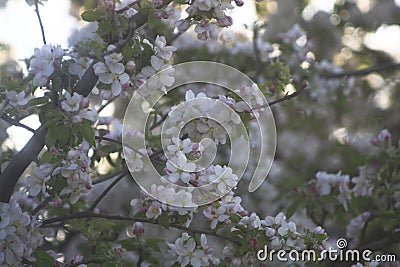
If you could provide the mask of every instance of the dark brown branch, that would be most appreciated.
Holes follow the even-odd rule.
[[[38,0],[36,0],[34,1],[35,7],[35,12],[37,15],[37,16],[39,23],[41,31],[43,43],[46,45],[46,40],[45,35],[44,28],[41,18],[39,11],[38,2]]]
[[[49,196],[44,200],[37,206],[31,211],[31,215],[35,215],[37,213],[49,203],[54,198],[53,196]]]
[[[106,175],[97,179],[92,182],[92,185],[96,185],[109,180],[115,177],[120,175],[126,171],[126,169],[122,169],[122,170],[117,171],[113,173]]]
[[[400,67],[400,63],[391,63],[383,65],[373,66],[369,68],[359,70],[355,70],[347,71],[339,73],[332,73],[324,75],[322,76],[328,79],[339,78],[354,76],[364,76],[374,72],[378,72],[395,69]]]
[[[261,106],[260,108],[265,108],[265,107],[274,105],[284,101],[289,100],[295,97],[296,97],[302,93],[302,92],[307,86],[308,85],[307,82],[304,82],[302,86],[297,90],[294,93],[290,94],[285,94],[285,96],[279,99],[271,101],[266,104]]]
[[[128,170],[126,170],[118,176],[101,194],[100,195],[93,203],[89,209],[89,210],[93,211],[96,207],[101,201],[112,189],[116,184],[120,181],[128,174]]]
[[[34,161],[44,146],[45,140],[46,129],[40,127],[29,141],[22,150],[18,152],[15,156],[9,163],[2,174],[0,176],[0,202],[8,202],[13,192],[15,186],[19,178],[32,161]]]
[[[15,126],[17,126],[27,130],[33,133],[35,133],[35,130],[32,128],[26,125],[19,122],[19,121],[8,116],[4,113],[2,113],[0,117],[3,120]]]

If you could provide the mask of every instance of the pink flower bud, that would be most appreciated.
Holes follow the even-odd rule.
[[[157,19],[161,19],[163,16],[162,12],[155,12],[154,14]]]
[[[320,226],[318,226],[314,228],[312,232],[315,234],[325,234],[325,230]]]
[[[249,244],[250,246],[255,248],[258,247],[258,242],[256,238],[251,237],[249,240]]]
[[[124,251],[122,248],[117,248],[116,251],[117,255],[121,256]]]
[[[140,222],[135,222],[133,225],[133,233],[137,235],[143,234],[145,230],[144,229],[143,224]]]
[[[239,7],[244,5],[244,2],[241,0],[235,0],[235,4]]]
[[[209,35],[208,31],[205,31],[197,34],[197,38],[202,41],[204,41],[208,40],[209,36]]]
[[[170,15],[168,12],[162,12],[162,18],[164,19],[168,19]]]
[[[230,219],[226,219],[224,222],[225,225],[228,225],[232,223],[232,221]]]
[[[217,19],[217,25],[221,27],[228,27],[232,25],[233,24],[233,20],[232,17],[228,16],[224,16],[226,17],[218,18]]]
[[[382,130],[378,135],[378,140],[382,143],[389,143],[389,142],[391,139],[391,133],[386,129]]]
[[[114,3],[113,1],[108,1],[106,4],[106,11],[111,13],[114,12],[115,12],[115,8]]]
[[[155,0],[154,3],[156,7],[162,6],[163,5],[163,1],[161,0]]]
[[[134,71],[136,69],[136,65],[134,61],[131,60],[127,62],[126,65],[126,69],[130,71]]]
[[[55,200],[54,203],[55,206],[60,206],[64,203],[63,202],[61,198],[59,198]]]
[[[85,98],[82,99],[81,106],[83,108],[85,108],[89,107],[89,99],[85,97]]]
[[[179,31],[183,32],[187,30],[190,26],[190,21],[182,19],[183,20],[179,20],[176,22],[176,26]]]

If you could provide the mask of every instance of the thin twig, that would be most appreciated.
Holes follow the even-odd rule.
[[[53,196],[49,196],[36,207],[32,210],[31,214],[34,215],[37,213],[49,203],[54,197]]]
[[[4,113],[2,113],[0,117],[3,120],[15,126],[17,126],[25,129],[33,133],[35,133],[35,130],[32,128],[26,125],[19,122],[19,121],[8,116]]]
[[[100,195],[93,203],[89,209],[89,210],[93,211],[100,202],[112,189],[116,184],[120,181],[129,173],[128,170],[126,170],[118,176],[101,194]]]
[[[151,131],[153,130],[160,125],[161,125],[164,120],[168,117],[168,113],[167,113],[163,115],[158,122],[152,124],[149,129]]]
[[[110,174],[93,181],[92,184],[92,185],[96,185],[109,180],[115,177],[120,175],[126,171],[126,169],[121,169],[123,170],[120,170],[116,172]]]
[[[115,11],[113,14],[113,19],[115,24],[117,28],[118,38],[119,41],[124,39],[123,38],[122,27],[118,17],[118,15]]]
[[[114,96],[114,97],[107,101],[107,103],[103,105],[97,110],[97,114],[98,114],[105,108],[110,104],[116,99],[117,99],[118,96]]]
[[[100,140],[106,141],[121,145],[122,146],[124,146],[132,150],[137,153],[143,157],[147,156],[141,152],[137,149],[130,146],[126,144],[123,144],[121,141],[106,137],[102,136],[95,136],[95,139]]]
[[[46,39],[43,25],[40,14],[38,4],[38,0],[36,0],[34,1],[35,5],[35,12],[37,15],[38,20],[39,22],[42,35],[42,37],[44,45],[46,45]]]
[[[374,66],[367,68],[359,70],[355,70],[347,71],[339,73],[332,73],[322,76],[328,79],[339,78],[353,76],[364,76],[374,72],[378,72],[398,68],[400,67],[400,63],[389,63],[389,64]]]
[[[259,109],[274,105],[284,101],[289,100],[301,94],[303,90],[307,87],[308,84],[305,82],[300,88],[293,93],[291,94],[285,94],[285,96],[279,99],[272,101],[268,102],[268,103],[261,106],[256,109]]]
[[[127,216],[113,215],[99,214],[91,212],[85,211],[87,212],[79,212],[62,216],[47,219],[42,222],[42,226],[49,225],[58,222],[62,222],[75,219],[94,218],[99,218],[118,221],[141,222],[150,224],[159,225],[159,223],[149,219],[137,218],[125,217]],[[192,233],[203,234],[217,237],[234,243],[240,245],[240,241],[217,233],[198,229],[194,229],[187,227],[182,226],[175,224],[170,224],[169,227],[185,231]]]

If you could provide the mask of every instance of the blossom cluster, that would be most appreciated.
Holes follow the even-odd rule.
[[[187,214],[187,223],[190,223],[192,217],[192,213],[195,208],[184,208],[189,206],[196,207],[196,206],[192,201],[192,196],[190,193],[183,190],[176,191],[176,190],[173,186],[152,185],[151,188],[150,196],[143,193],[140,198],[136,199],[132,199],[130,203],[132,207],[133,213],[134,215],[139,214],[144,214],[148,218],[153,219],[157,219],[164,211],[167,214],[172,214],[177,213],[182,216]],[[177,203],[181,203],[181,207],[177,206],[173,206],[169,204],[173,204],[176,205]],[[156,198],[157,200],[153,199]]]
[[[143,96],[147,96],[156,90],[160,90],[166,94],[166,87],[170,86],[175,82],[174,73],[174,68],[172,68],[172,59],[173,53],[177,49],[173,46],[168,46],[166,40],[164,36],[157,36],[154,42],[153,49],[155,54],[151,56],[150,62],[150,66],[147,66],[141,69],[141,71],[135,78],[136,84],[139,88],[138,92]]]
[[[30,62],[30,73],[34,74],[33,83],[34,86],[46,86],[49,78],[54,72],[56,67],[60,65],[62,57],[64,56],[64,50],[59,46],[47,45],[43,45],[42,49],[35,48],[34,52],[34,56]]]
[[[22,266],[23,262],[34,262],[35,258],[31,255],[42,242],[42,237],[38,230],[40,223],[33,217],[26,212],[22,211],[19,205],[15,200],[11,200],[10,203],[6,203],[0,202],[0,266]]]
[[[89,108],[89,99],[75,92],[71,95],[68,91],[65,94],[65,99],[61,101],[61,107],[63,111],[68,112],[72,115],[71,120],[71,122],[76,124],[81,123],[83,119],[87,119],[91,121],[95,121],[97,117],[97,116],[96,112],[90,109]]]
[[[73,204],[77,202],[81,196],[87,194],[92,187],[92,181],[90,177],[90,163],[91,161],[88,155],[89,145],[85,140],[81,145],[68,151],[66,158],[62,160],[58,167],[54,168],[53,175],[57,175],[59,174],[67,181],[67,186],[61,190],[60,195],[69,195],[69,201]]]
[[[205,266],[215,265],[219,264],[219,259],[213,257],[212,253],[212,249],[207,244],[207,238],[205,234],[201,234],[200,238],[200,242],[196,242],[195,238],[191,237],[188,233],[184,232],[181,237],[177,239],[174,243],[167,243],[169,250],[168,252],[170,257],[172,258],[182,266],[192,266],[196,267]]]
[[[123,58],[122,54],[113,52],[117,48],[113,45],[109,45],[107,50],[110,54],[104,55],[104,62],[98,62],[93,66],[95,74],[99,77],[99,82],[106,84],[111,84],[111,90],[112,94],[111,97],[121,95],[122,89],[129,86],[130,79],[128,74],[125,71],[125,66],[121,62]]]

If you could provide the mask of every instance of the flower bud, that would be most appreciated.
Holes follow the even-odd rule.
[[[258,247],[258,242],[256,238],[252,237],[249,239],[249,246],[254,247],[254,248]]]
[[[244,4],[245,3],[241,0],[235,0],[235,4],[239,7],[243,6]]]
[[[176,21],[176,26],[179,31],[183,32],[187,30],[190,26],[190,21],[183,19]]]
[[[233,24],[233,20],[232,17],[228,16],[224,16],[226,17],[218,18],[217,19],[217,25],[220,27],[228,27],[232,25]]]
[[[133,233],[137,235],[143,234],[144,232],[144,228],[142,223],[140,222],[135,222],[133,225]]]
[[[204,41],[208,40],[209,36],[209,35],[208,31],[205,31],[197,34],[197,38],[202,41]]]
[[[134,61],[131,60],[127,62],[126,65],[126,69],[130,71],[134,71],[136,69],[136,65]]]
[[[325,230],[320,226],[318,226],[314,228],[312,232],[315,234],[325,234]]]

